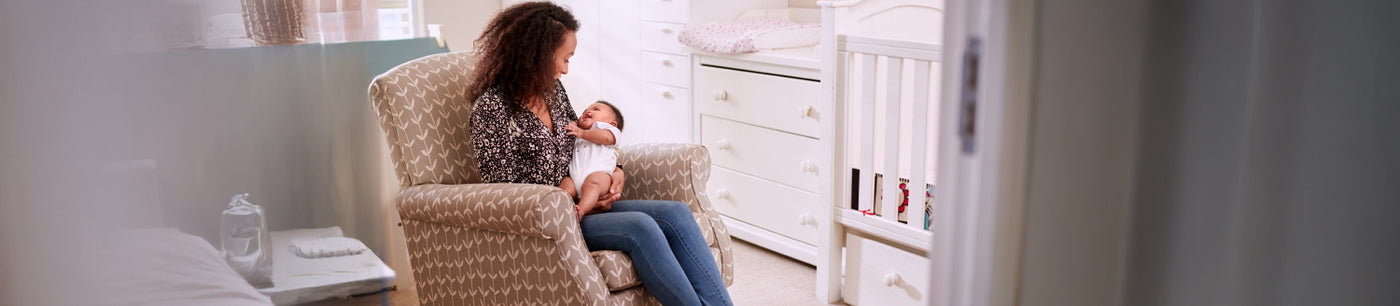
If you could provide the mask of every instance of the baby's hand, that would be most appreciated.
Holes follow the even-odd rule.
[[[581,129],[578,127],[577,122],[571,122],[566,126],[567,134],[570,135],[577,136],[581,133]]]

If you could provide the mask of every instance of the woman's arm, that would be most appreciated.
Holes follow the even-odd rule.
[[[516,144],[511,134],[510,119],[507,109],[498,93],[493,91],[489,91],[477,99],[470,116],[471,132],[471,138],[476,154],[476,161],[481,173],[482,180],[487,183],[507,183],[517,181],[515,168],[518,162],[514,153]]]

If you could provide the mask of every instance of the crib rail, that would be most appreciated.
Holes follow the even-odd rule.
[[[834,106],[847,115],[836,118],[845,143],[838,143],[838,150],[845,150],[844,173],[841,185],[843,190],[838,198],[848,210],[842,223],[869,232],[880,232],[907,237],[910,242],[916,243],[928,236],[930,208],[926,204],[926,186],[932,186],[933,178],[926,174],[933,167],[935,159],[926,148],[934,144],[936,133],[930,133],[930,111],[937,111],[930,98],[937,71],[933,67],[941,58],[940,46],[932,44],[867,37],[838,35],[836,40],[837,64]],[[900,211],[902,204],[906,204],[903,219]],[[868,222],[870,218],[878,218],[884,222]]]

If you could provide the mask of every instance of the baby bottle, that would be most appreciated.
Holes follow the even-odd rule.
[[[271,241],[266,226],[265,218],[261,207],[245,200],[250,194],[244,193],[233,196],[227,209],[223,211],[221,219],[221,245],[224,256],[229,265],[254,287],[261,288],[272,286],[271,278],[272,266],[272,260],[270,250]]]

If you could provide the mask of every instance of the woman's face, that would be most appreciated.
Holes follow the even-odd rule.
[[[572,31],[569,31],[564,34],[564,42],[555,52],[554,57],[556,70],[554,78],[557,79],[568,73],[569,64],[569,60],[573,55],[577,46],[576,34]]]

